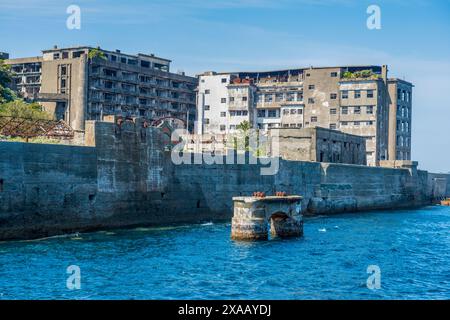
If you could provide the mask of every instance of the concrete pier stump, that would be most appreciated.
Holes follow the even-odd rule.
[[[233,240],[268,240],[269,225],[270,223],[270,233],[272,237],[280,237],[284,238],[291,237],[299,237],[303,236],[303,218],[301,212],[301,196],[270,196],[265,198],[253,197],[237,197],[233,198],[234,206],[234,215],[232,221],[232,231],[231,236]]]

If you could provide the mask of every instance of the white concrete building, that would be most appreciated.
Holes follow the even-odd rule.
[[[411,156],[411,144],[412,84],[403,80],[389,79],[387,66],[339,66],[333,67],[305,68],[273,71],[225,73],[208,72],[198,76],[199,80],[197,107],[197,134],[203,133],[221,135],[234,132],[240,123],[248,120],[252,127],[267,130],[273,128],[304,128],[321,127],[366,137],[366,153],[369,165],[379,165],[380,161],[389,160],[409,160]]]

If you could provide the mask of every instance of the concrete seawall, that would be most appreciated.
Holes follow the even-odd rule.
[[[411,169],[378,168],[361,166],[280,160],[280,171],[274,176],[260,176],[260,165],[220,165],[194,164],[173,165],[168,151],[169,137],[158,129],[144,128],[140,122],[132,123],[126,122],[120,126],[109,123],[86,122],[86,147],[0,142],[0,240],[19,239],[30,239],[68,233],[114,228],[232,219],[232,197],[250,195],[257,190],[269,194],[278,191],[302,195],[304,214],[328,214],[388,208],[400,208],[430,204],[432,199],[445,195],[450,196],[450,177]]]

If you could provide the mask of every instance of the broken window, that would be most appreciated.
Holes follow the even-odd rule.
[[[148,61],[141,61],[141,67],[148,68],[150,68],[150,62]]]

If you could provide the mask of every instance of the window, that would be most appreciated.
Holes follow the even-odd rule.
[[[107,89],[113,89],[114,87],[114,82],[110,81],[105,81],[104,83],[104,87]]]
[[[287,96],[287,101],[291,102],[294,101],[295,101],[295,94],[293,93],[288,93]]]
[[[331,93],[330,95],[330,99],[334,100],[337,99],[337,94],[335,93]]]
[[[221,103],[226,103],[227,98],[226,100],[226,98],[221,98]]]
[[[277,110],[268,110],[268,117],[271,118],[276,118],[277,116]]]
[[[303,114],[303,109],[297,109],[297,113],[300,115]]]
[[[280,102],[284,100],[284,94],[282,93],[277,93],[275,96],[275,98],[276,102]]]
[[[373,121],[367,121],[366,124],[368,126],[372,126],[373,125]]]
[[[314,90],[315,89],[315,85],[309,85],[308,88],[310,90]]]
[[[357,106],[358,107],[354,107],[354,114],[361,114],[361,107]]]
[[[235,130],[236,129],[236,125],[230,125],[230,130]]]
[[[283,112],[284,115],[287,115],[291,112],[287,109],[284,109]]]
[[[220,115],[222,117],[226,117],[226,112],[221,112]]]
[[[315,117],[311,117],[311,123],[314,123],[318,121],[318,118],[314,116]]]
[[[342,107],[341,109],[341,113],[344,115],[347,115],[348,113],[348,107]]]
[[[205,119],[205,124],[209,125],[210,123],[210,119],[206,118]]]
[[[367,98],[373,98],[374,96],[374,90],[368,90],[367,93]]]
[[[266,94],[264,97],[264,101],[269,103],[273,101],[273,96],[270,94]]]
[[[357,99],[361,98],[361,91],[359,90],[355,90],[354,93],[354,98]]]
[[[357,122],[354,122],[355,127],[356,126],[360,126],[360,122],[359,121],[355,121]]]
[[[80,56],[84,55],[84,51],[76,51],[78,52],[73,52],[72,54],[72,58],[76,59],[77,58],[82,57]]]
[[[210,90],[208,88],[206,91],[205,89],[205,94],[210,94]]]
[[[347,91],[342,91],[341,94],[341,98],[344,99],[348,99],[349,95],[349,92]]]
[[[235,98],[234,97],[230,97],[229,100],[230,102],[234,102],[235,100]],[[225,102],[221,102],[224,103],[227,101],[225,99]]]
[[[334,108],[332,109],[330,109],[330,114],[332,115],[336,115],[337,114],[337,110]]]
[[[331,72],[330,76],[333,77],[337,77],[338,76],[338,72]]]
[[[332,130],[336,130],[337,129],[337,125],[333,123],[331,124],[330,125],[330,129]]]
[[[243,98],[242,96],[242,101],[244,102],[248,101],[248,97],[244,96]]]
[[[53,55],[53,59],[56,60],[60,58],[60,54],[58,53],[54,53]]]
[[[209,105],[205,105],[204,108],[205,111],[209,111],[210,110],[210,106]]]
[[[150,62],[148,61],[141,61],[141,66],[145,68],[150,68]]]
[[[220,131],[225,131],[226,130],[226,126],[224,125],[220,125]]]
[[[341,126],[348,126],[348,122],[344,121],[345,122],[341,122]]]
[[[111,61],[116,62],[117,60],[117,56],[113,55],[111,55]]]
[[[68,59],[69,57],[69,52],[63,52],[62,55],[62,59]]]
[[[138,63],[138,61],[134,59],[129,59],[128,62],[129,65],[137,65]]]
[[[310,77],[310,73],[306,73],[306,77]]]
[[[373,106],[367,106],[366,109],[366,114],[373,114],[374,108]]]
[[[258,114],[257,112],[258,117],[263,118],[266,116],[266,110],[258,110]]]
[[[61,67],[61,74],[62,76],[67,75],[67,66],[63,65]]]
[[[223,83],[227,83],[227,78],[222,78],[221,81]]]
[[[120,62],[126,64],[127,63],[127,59],[125,57],[121,57],[120,61],[122,61]]]
[[[309,98],[308,101],[309,104],[314,104],[314,98]]]
[[[297,113],[297,110],[295,109],[291,109],[290,112],[291,115],[293,115]]]

